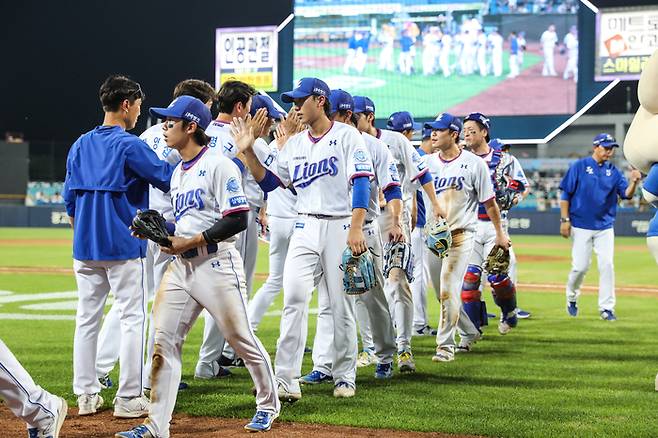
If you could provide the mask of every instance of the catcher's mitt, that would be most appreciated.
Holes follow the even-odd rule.
[[[506,249],[499,245],[495,245],[490,252],[487,257],[484,263],[483,267],[490,275],[507,274],[509,270],[510,258],[509,249]]]
[[[430,222],[426,225],[425,230],[427,235],[426,239],[426,243],[429,249],[438,257],[443,258],[448,256],[448,251],[452,244],[452,236],[448,225],[445,219]]]
[[[394,268],[399,268],[404,272],[409,282],[413,282],[413,254],[411,251],[411,244],[404,242],[388,242],[384,248],[384,265],[383,274],[387,279],[391,270]]]
[[[344,250],[342,257],[342,263],[341,267],[344,271],[343,282],[345,292],[349,295],[357,295],[365,293],[371,289],[376,283],[374,264],[370,250],[358,256],[354,256],[349,247]]]
[[[132,228],[135,234],[142,236],[162,246],[171,247],[172,243],[168,238],[168,232],[166,228],[166,222],[163,216],[156,210],[149,209],[149,210],[142,211],[138,210],[136,215],[133,219],[132,224]]]

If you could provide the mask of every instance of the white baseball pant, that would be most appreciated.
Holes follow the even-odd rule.
[[[253,330],[256,331],[261,320],[272,303],[283,287],[283,275],[285,260],[288,252],[291,235],[292,236],[297,217],[287,218],[272,216],[268,216],[268,224],[270,232],[269,253],[269,274],[267,279],[248,303],[248,313],[250,322]]]
[[[408,281],[405,274],[399,269],[393,269],[386,280],[384,288],[385,294],[389,302],[390,313],[395,323],[397,331],[397,338],[396,340],[398,352],[411,350],[411,339],[413,331],[414,306],[412,298],[412,292]],[[387,232],[390,228],[391,219],[390,214],[385,209],[378,219],[378,224],[381,235],[382,241],[388,240]],[[409,218],[407,210],[403,209],[401,224],[406,242],[410,242],[411,238],[409,230]]]
[[[364,348],[373,348],[379,364],[393,363],[393,357],[396,351],[395,334],[385,294],[383,288],[384,280],[382,268],[382,247],[377,222],[364,225],[364,232],[368,247],[378,256],[373,257],[377,284],[367,293],[355,297],[361,301],[372,330],[370,340],[362,339]],[[313,369],[332,376],[332,354],[331,349],[333,337],[332,312],[331,303],[325,297],[329,296],[326,292],[327,285],[322,280],[318,285],[318,318],[313,353]],[[361,318],[365,316],[357,313],[357,317]],[[367,346],[368,340],[373,347]]]
[[[120,322],[118,306],[113,305],[105,316],[100,330],[96,363],[96,374],[100,378],[111,372],[119,358],[120,346]],[[159,245],[152,241],[148,241],[144,272],[146,284],[147,298],[148,302],[152,301],[159,286],[163,276],[173,256],[160,252]],[[146,354],[146,359],[143,376],[144,380],[143,387],[150,388],[150,372],[154,341],[154,328],[153,313],[149,312],[148,330]]]
[[[327,297],[332,309],[334,334],[333,347],[333,377],[336,384],[343,382],[355,387],[357,347],[356,328],[354,313],[354,299],[343,292],[342,273],[339,267],[342,262],[342,254],[345,248],[351,217],[320,218],[301,214],[295,226],[284,268],[284,306],[281,319],[280,332],[275,361],[275,370],[277,381],[289,392],[301,392],[298,380],[300,376],[306,337],[304,322],[308,319],[307,301],[309,292],[314,288],[317,270],[321,269],[327,288]]]
[[[658,262],[658,236],[654,236],[650,237],[647,237],[647,245],[651,254],[652,254],[657,264]]]
[[[251,329],[247,316],[244,292],[246,285],[242,261],[236,248],[231,244],[219,244],[218,252],[185,259],[178,256],[170,265],[155,298],[154,309],[156,332],[151,381],[151,402],[147,424],[155,436],[166,438],[169,434],[169,426],[176,401],[181,375],[181,353],[184,340],[202,309],[206,309],[212,316],[229,343],[243,360],[255,384],[257,410],[278,414],[280,407],[273,373],[268,354]]]
[[[436,340],[438,348],[454,351],[455,347],[455,333],[458,328],[465,336],[474,337],[479,333],[464,310],[461,301],[461,295],[463,279],[473,247],[473,231],[464,231],[459,234],[453,233],[452,245],[448,253],[448,257],[441,259],[433,255],[428,259],[433,283],[437,297],[440,303],[440,314],[438,331]]]
[[[414,330],[420,330],[429,325],[429,320],[427,312],[427,292],[429,277],[429,269],[427,261],[428,255],[433,256],[429,251],[425,242],[426,237],[423,229],[416,227],[411,234],[411,238],[412,252],[414,256],[414,264],[413,275],[414,279],[410,284],[414,306],[413,326]]]
[[[61,403],[58,397],[51,394],[36,384],[32,378],[5,344],[0,339],[0,396],[4,401],[13,414],[25,422],[28,428],[34,428],[45,429],[54,421]]]
[[[580,287],[590,266],[592,249],[596,252],[599,272],[599,296],[598,303],[599,311],[614,309],[616,303],[614,285],[615,278],[613,261],[614,249],[614,229],[592,230],[572,227],[571,235],[573,244],[572,249],[572,267],[568,277],[566,292],[567,301],[576,302],[580,294]]]
[[[119,355],[120,373],[117,397],[132,398],[142,395],[145,326],[146,322],[146,299],[144,271],[144,259],[113,261],[74,260],[73,265],[77,283],[79,296],[74,339],[73,388],[76,395],[99,393],[101,389],[96,373],[96,358],[98,337],[106,299],[111,289],[114,293],[115,299],[114,304],[118,307],[120,323],[120,351]]]

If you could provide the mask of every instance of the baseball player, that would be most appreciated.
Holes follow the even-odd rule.
[[[510,46],[509,57],[508,61],[509,63],[510,73],[508,74],[508,78],[516,78],[519,74],[519,67],[518,58],[519,46],[517,38],[516,32],[511,32],[508,39]]]
[[[410,218],[412,202],[418,185],[421,185],[433,207],[433,212],[436,217],[440,216],[442,209],[438,204],[432,183],[432,177],[428,170],[425,161],[417,152],[406,137],[398,132],[387,130],[381,130],[374,127],[375,113],[375,106],[371,99],[363,96],[355,96],[354,101],[358,122],[357,126],[360,131],[367,133],[383,141],[390,149],[399,172],[402,185],[403,201],[404,205],[402,223],[406,243],[411,241],[410,228],[411,222]],[[406,277],[399,269],[394,269],[386,280],[385,290],[397,330],[398,365],[401,370],[414,371],[415,365],[411,349],[411,339],[413,331],[413,318],[414,310],[411,290]],[[388,208],[385,207],[378,220],[381,231],[390,229],[393,218]],[[404,116],[394,123],[402,126],[410,121],[403,122]],[[412,120],[410,129],[414,129]],[[383,240],[388,238],[383,235]]]
[[[120,330],[119,308],[114,304],[104,318],[99,337],[96,367],[96,371],[102,387],[112,387],[112,382],[109,377],[109,373],[114,367],[119,357],[120,338],[117,334]],[[172,257],[168,254],[160,252],[159,245],[148,240],[144,272],[146,280],[148,297],[149,302],[153,299]],[[146,130],[140,137],[150,149],[154,151],[160,159],[174,165],[178,164],[180,157],[177,151],[168,147],[163,137],[163,123],[158,123]],[[182,95],[189,95],[197,98],[206,103],[209,108],[214,102],[216,95],[214,88],[208,83],[200,80],[188,79],[178,83],[174,89],[173,95],[174,99]],[[173,211],[169,194],[165,193],[150,185],[149,190],[149,208],[159,211],[167,221],[173,221]],[[153,312],[149,316],[149,324],[146,361],[143,375],[144,379],[143,385],[145,389],[150,389],[150,380],[151,358],[153,354],[154,334]],[[221,370],[217,375],[227,375],[231,373],[227,370]],[[188,386],[181,381],[181,390]]]
[[[491,54],[492,72],[495,77],[500,77],[503,72],[503,50],[504,40],[503,36],[499,33],[497,29],[493,29],[488,36],[488,43],[491,48]]]
[[[442,33],[440,41],[441,45],[441,49],[439,57],[439,63],[444,77],[448,78],[451,74],[451,70],[450,57],[452,50],[452,46],[453,36],[448,32],[446,31]]]
[[[551,24],[546,31],[543,32],[540,38],[544,59],[542,72],[542,76],[557,76],[554,65],[554,57],[555,49],[558,39],[555,29],[555,25]]]
[[[348,39],[347,46],[348,44],[347,51],[345,61],[343,67],[343,73],[349,74],[351,69],[355,68],[357,53],[360,43],[362,37],[360,32],[353,31],[352,36]]]
[[[487,36],[481,28],[477,35],[476,51],[477,63],[480,75],[484,77],[488,74],[488,66],[486,61],[487,45]]]
[[[68,407],[66,402],[63,398],[53,395],[36,384],[32,378],[2,340],[0,340],[0,398],[4,399],[7,406],[15,416],[26,422],[29,438],[58,438],[61,429],[66,416]]]
[[[578,34],[576,26],[571,26],[570,32],[565,35],[563,42],[567,52],[567,63],[563,75],[563,80],[568,80],[570,75],[573,75],[574,82],[577,82],[578,76]]]
[[[330,121],[327,115],[330,109],[328,98],[330,91],[326,83],[316,78],[302,78],[293,91],[282,93],[282,100],[287,103],[293,102],[302,123],[308,125],[308,129],[290,139],[276,159],[276,174],[263,167],[253,150],[253,134],[238,120],[235,135],[245,154],[248,167],[263,189],[268,192],[281,185],[288,187],[292,185],[297,193],[299,215],[291,241],[284,269],[284,306],[281,321],[281,329],[275,361],[275,368],[280,398],[289,401],[299,400],[302,396],[299,384],[304,347],[303,321],[308,317],[306,307],[308,293],[313,288],[316,269],[321,269],[332,306],[334,333],[332,369],[335,397],[354,397],[355,391],[357,344],[353,297],[344,294],[342,280],[343,274],[339,267],[346,242],[354,254],[361,254],[367,250],[363,227],[368,205],[370,186],[369,180],[373,175],[372,161],[363,139],[357,130],[347,125]]]
[[[355,298],[365,312],[357,314],[365,353],[376,357],[377,365],[374,378],[384,379],[391,378],[393,371],[393,357],[396,351],[395,334],[385,294],[383,289],[384,281],[382,270],[382,261],[383,251],[376,219],[379,214],[379,190],[381,189],[394,218],[389,229],[385,231],[387,242],[396,242],[404,239],[400,222],[402,206],[399,175],[391,153],[386,144],[364,132],[362,135],[373,161],[375,177],[371,183],[368,210],[365,220],[364,231],[368,248],[376,255],[375,264],[376,285],[366,293]],[[300,383],[314,384],[329,380],[332,373],[332,363],[331,346],[333,339],[332,308],[331,303],[324,299],[319,299],[319,309],[315,340],[313,350],[313,371],[300,379]],[[353,113],[354,103],[352,96],[343,90],[337,89],[330,92],[331,117],[334,123],[344,123],[351,126],[356,126],[356,118]],[[326,282],[322,281],[318,286],[319,297],[328,296]],[[371,362],[360,365],[357,360],[357,365],[366,366]],[[400,369],[404,372],[414,369]],[[362,328],[367,325],[367,330]]]
[[[234,117],[244,117],[249,114],[253,97],[256,93],[255,89],[246,83],[239,81],[228,81],[223,84],[218,92],[219,110],[218,116],[205,131],[211,140],[208,145],[211,153],[222,154],[231,159],[235,159],[238,152],[230,132],[230,123]],[[195,371],[195,378],[208,379],[225,376],[222,366],[232,366],[243,365],[242,361],[235,357],[229,348],[223,356],[225,346],[224,337],[208,312],[204,312],[204,334]],[[247,288],[243,291],[247,300],[251,290],[257,253],[258,209],[257,203],[263,202],[260,194],[255,190],[250,191],[244,184],[249,183],[246,177],[242,179],[244,189],[255,196],[247,195],[250,206],[249,220],[247,230],[238,236],[237,246],[243,260],[247,284]]]
[[[517,188],[522,169],[515,167],[511,155],[489,146],[491,126],[488,118],[480,113],[472,113],[464,118],[464,140],[466,145],[472,153],[484,160],[489,170],[491,179],[496,193],[502,193],[506,188],[506,184],[513,184]],[[483,273],[483,263],[489,253],[496,243],[497,233],[496,226],[489,216],[485,205],[479,205],[478,218],[473,251],[464,280],[462,295],[464,307],[470,318],[478,329],[487,323],[481,299],[481,280]],[[495,303],[501,308],[501,316],[498,326],[499,333],[505,335],[518,324],[518,318],[516,312],[517,305],[515,285],[509,275],[501,276],[488,276]],[[471,349],[470,339],[466,336],[466,341],[460,344],[457,351],[467,351]],[[522,189],[514,195],[514,204],[522,198]],[[500,213],[504,228],[507,215],[506,211]]]
[[[462,305],[460,297],[462,281],[472,252],[477,222],[477,212],[478,204],[485,204],[487,212],[492,219],[496,232],[496,243],[505,248],[509,247],[509,241],[502,227],[489,172],[484,161],[470,152],[460,149],[457,143],[462,126],[461,121],[456,117],[447,113],[441,113],[434,122],[426,123],[425,128],[432,128],[432,144],[437,152],[428,156],[428,166],[434,175],[434,184],[440,204],[445,210],[447,214],[446,218],[452,235],[452,244],[445,259],[430,257],[430,272],[434,273],[440,270],[440,280],[433,283],[438,286],[437,293],[441,306],[436,352],[432,359],[436,362],[446,362],[454,360],[455,346],[455,332],[459,324],[462,333],[462,342],[479,338],[479,332],[469,319]]]
[[[377,37],[378,41],[381,45],[379,57],[378,69],[381,70],[394,71],[394,62],[393,58],[395,39],[395,27],[390,24],[382,24],[380,32]]]
[[[414,336],[436,336],[437,331],[430,326],[427,310],[427,290],[429,283],[430,276],[427,258],[431,256],[429,251],[425,242],[426,236],[424,230],[426,222],[426,210],[423,198],[422,191],[418,190],[415,197],[414,208],[416,212],[414,215],[412,210],[412,219],[416,217],[415,224],[412,223],[411,243],[414,256],[414,261],[413,280],[410,284],[414,306],[414,319],[413,317]],[[427,129],[423,128],[421,144],[417,151],[422,156],[432,153],[431,136],[431,129]]]
[[[565,238],[572,237],[572,265],[566,287],[567,309],[569,315],[576,317],[578,313],[577,300],[580,294],[580,287],[590,264],[592,248],[597,256],[599,275],[599,296],[598,305],[601,318],[608,321],[617,320],[614,311],[615,301],[613,257],[614,253],[614,221],[619,197],[631,200],[642,174],[634,169],[631,173],[630,185],[624,176],[609,160],[613,157],[615,148],[619,146],[614,137],[603,132],[594,138],[592,155],[578,160],[572,164],[560,183],[560,188],[562,192],[560,204],[561,216],[560,234]]]
[[[404,30],[400,38],[400,45],[401,49],[399,54],[398,65],[400,72],[404,75],[410,75],[412,74],[414,58],[413,57],[413,48],[415,44],[415,38],[411,34],[410,30]]]
[[[247,228],[249,205],[242,188],[240,171],[231,160],[218,154],[208,153],[209,139],[204,130],[212,121],[210,110],[199,100],[190,96],[180,96],[166,108],[150,108],[151,115],[164,119],[164,137],[168,146],[178,151],[183,161],[175,168],[171,181],[171,195],[175,225],[175,236],[170,237],[171,247],[161,247],[161,251],[178,256],[171,263],[157,293],[154,308],[156,327],[152,374],[151,405],[146,422],[129,431],[117,433],[115,437],[132,438],[168,437],[171,419],[177,396],[177,390],[181,375],[181,352],[183,343],[189,331],[202,310],[206,309],[226,335],[226,339],[245,362],[255,384],[257,412],[245,429],[252,431],[268,431],[280,410],[274,378],[268,354],[249,326],[243,291],[246,283],[240,255],[234,243],[236,234]]]
[[[111,289],[120,310],[120,374],[117,395],[114,401],[114,416],[132,418],[147,414],[148,401],[143,395],[142,384],[147,294],[145,290],[144,271],[145,243],[133,238],[128,230],[137,209],[146,209],[148,204],[148,183],[164,192],[168,191],[172,168],[168,163],[160,160],[154,152],[145,147],[143,141],[124,131],[135,127],[144,95],[138,83],[122,76],[110,76],[100,87],[100,98],[105,114],[103,124],[84,134],[73,144],[68,155],[64,194],[67,212],[74,230],[73,245],[74,268],[79,296],[74,339],[74,365],[73,390],[78,399],[79,415],[94,414],[104,401],[99,394],[101,387],[96,374],[97,340],[106,299]]]

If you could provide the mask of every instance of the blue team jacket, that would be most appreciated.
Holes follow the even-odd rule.
[[[78,260],[125,260],[144,257],[146,248],[145,241],[132,237],[129,228],[137,209],[148,209],[148,183],[165,192],[169,191],[173,167],[160,159],[142,140],[117,126],[99,126],[81,136],[72,146],[68,153],[64,197],[68,215],[74,218],[73,257]]]
[[[625,194],[628,184],[621,172],[611,162],[605,162],[600,165],[590,156],[579,160],[572,164],[559,185],[562,192],[561,199],[569,201],[569,216],[574,227],[592,230],[603,230],[613,227],[619,197],[626,198]]]

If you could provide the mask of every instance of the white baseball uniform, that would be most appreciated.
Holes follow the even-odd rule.
[[[117,334],[120,330],[120,322],[118,306],[113,305],[105,316],[99,336],[96,366],[96,375],[100,378],[110,373],[119,358],[120,338]],[[160,252],[160,246],[150,240],[147,244],[147,251],[145,259],[145,276],[147,296],[148,301],[153,300],[162,278],[172,258],[169,254]],[[156,154],[160,159],[174,165],[178,163],[181,158],[177,151],[168,147],[163,137],[162,124],[156,124],[145,131],[140,137]],[[149,186],[149,208],[159,211],[169,223],[174,221],[169,193],[164,193],[153,186]],[[150,373],[154,339],[154,325],[152,311],[149,316],[146,358],[143,376],[143,384],[144,388],[150,388]]]
[[[382,268],[383,252],[379,229],[376,220],[380,213],[379,200],[379,190],[385,190],[392,186],[400,185],[399,174],[393,156],[385,143],[366,133],[362,133],[363,138],[371,156],[374,167],[375,178],[371,181],[370,198],[364,228],[367,245],[375,255],[374,259],[375,265],[376,285],[367,293],[357,296],[366,311],[364,315],[357,314],[358,318],[367,318],[370,331],[363,329],[364,324],[362,319],[358,321],[362,329],[362,339],[365,348],[373,348],[379,364],[387,364],[392,363],[396,347],[394,340],[395,334],[389,309],[383,287],[384,279]],[[331,346],[334,333],[331,321],[332,315],[332,304],[329,300],[323,299],[318,301],[318,322],[316,328],[316,337],[313,350],[313,369],[332,376],[332,357]],[[326,282],[322,281],[318,286],[318,296],[330,296]]]
[[[571,31],[564,36],[563,42],[566,47],[568,59],[563,75],[563,79],[568,79],[570,75],[573,75],[574,82],[577,82],[578,76],[578,47],[579,45],[577,35],[574,35]]]
[[[542,72],[542,76],[556,76],[557,74],[555,70],[554,63],[554,57],[555,47],[557,43],[558,39],[557,34],[553,31],[546,30],[542,34],[540,38],[540,44],[541,42],[544,58],[544,62]]]
[[[288,252],[290,240],[298,217],[297,210],[297,196],[289,189],[281,187],[268,193],[267,200],[267,206],[268,226],[270,231],[269,252],[269,273],[268,277],[261,287],[254,295],[250,301],[248,307],[249,319],[253,330],[256,331],[263,316],[281,290],[283,283],[283,273],[285,261]],[[267,167],[271,166],[279,152],[274,141],[269,145],[270,155],[260,161]],[[249,177],[253,178],[250,172]]]
[[[303,321],[308,318],[306,305],[309,292],[313,287],[315,274],[319,265],[322,270],[332,308],[334,325],[333,374],[335,383],[345,383],[355,388],[357,345],[354,312],[354,299],[343,292],[341,264],[351,220],[352,211],[350,191],[352,178],[373,175],[371,158],[360,133],[353,127],[334,121],[329,130],[319,138],[313,138],[308,130],[291,138],[276,159],[276,173],[284,186],[293,186],[297,193],[299,217],[292,236],[284,269],[284,306],[281,321],[281,330],[275,361],[275,370],[278,383],[286,390],[293,393],[300,393],[298,380],[300,376],[304,349]]]
[[[152,375],[151,407],[146,425],[156,437],[169,437],[169,425],[174,407],[181,375],[181,352],[184,339],[201,311],[207,309],[230,345],[243,360],[253,379],[257,393],[256,400],[258,410],[278,414],[280,407],[269,357],[263,346],[251,329],[247,315],[244,291],[246,286],[242,261],[235,245],[236,236],[232,236],[222,242],[193,249],[177,257],[169,266],[156,297],[154,308],[156,331]],[[242,188],[240,171],[230,159],[209,153],[205,147],[193,160],[179,164],[172,175],[171,192],[177,236],[189,238],[209,228],[222,217],[237,211],[248,211],[249,207]]]
[[[28,428],[46,429],[51,426],[62,406],[62,400],[37,385],[32,378],[0,338],[0,398],[4,399],[7,407],[11,410],[13,414],[25,422]]]
[[[496,77],[501,77],[503,70],[503,52],[504,38],[500,34],[496,32],[492,32],[488,37],[488,42],[491,48],[492,64],[493,75]]]
[[[398,132],[387,130],[377,130],[378,137],[389,147],[399,174],[402,187],[402,198],[404,206],[401,224],[407,242],[411,242],[410,224],[410,214],[412,199],[418,188],[418,181],[428,170],[424,157],[421,157],[407,138]],[[385,290],[397,330],[397,344],[398,352],[407,351],[411,349],[411,339],[413,331],[413,318],[414,310],[411,289],[405,275],[399,270],[395,268],[390,274],[385,283]],[[390,212],[385,209],[378,219],[380,232],[385,234],[390,227],[391,218]],[[382,240],[386,240],[387,236],[382,235]]]
[[[461,299],[462,282],[473,247],[473,240],[477,224],[477,211],[478,205],[494,197],[493,187],[487,166],[483,160],[470,152],[462,150],[457,157],[449,161],[442,160],[438,153],[427,155],[427,164],[434,177],[434,185],[439,203],[447,214],[446,219],[452,233],[452,245],[448,253],[448,257],[442,260],[436,257],[430,257],[430,268],[435,286],[440,284],[437,294],[441,304],[441,308],[437,341],[437,348],[454,353],[455,343],[455,333],[457,326],[469,336],[476,336],[477,330],[463,310]]]

